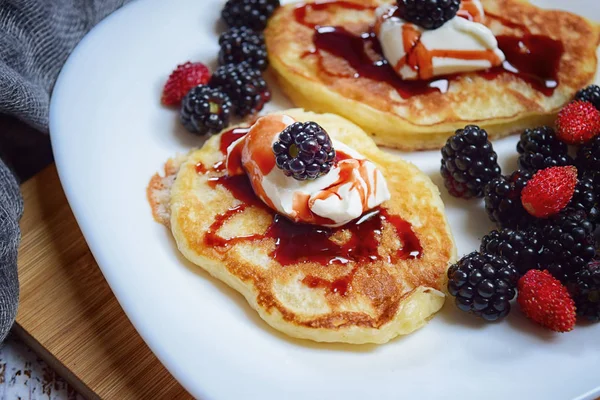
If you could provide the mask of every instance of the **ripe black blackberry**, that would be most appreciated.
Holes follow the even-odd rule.
[[[501,256],[474,252],[461,259],[458,263],[451,266],[448,271],[448,292],[455,297],[455,303],[460,310],[474,314],[488,321],[494,321],[505,317],[511,310],[510,302],[516,294],[516,287],[519,276],[514,266]]]
[[[457,130],[455,134],[449,138],[446,144],[442,149],[442,157],[441,174],[444,179],[445,185],[451,195],[462,198],[483,197],[483,191],[486,184],[499,175],[501,171],[497,161],[497,155],[488,139],[487,132],[477,126],[470,125],[462,129]]]
[[[595,241],[593,236],[594,224],[589,221],[585,213],[568,208],[558,215],[548,220],[539,220],[541,238],[543,247],[540,256],[540,265],[543,269],[547,269],[554,277],[562,281],[566,282],[589,263],[595,255]]]
[[[507,259],[510,263],[514,265],[520,276],[523,276],[527,271],[538,268],[539,255],[542,248],[539,232],[535,229],[530,229],[523,231],[507,229],[495,230],[491,232],[483,238],[480,250],[483,253],[501,256]]]
[[[597,136],[588,143],[583,145],[578,149],[576,161],[578,169],[580,173],[594,173],[600,172],[600,136]]]
[[[268,67],[267,52],[263,34],[252,30],[246,27],[235,27],[220,35],[219,41],[220,49],[218,56],[219,65],[232,64],[237,64],[246,61],[253,67],[263,71]]]
[[[533,218],[524,208],[521,201],[521,192],[533,175],[529,171],[519,170],[508,176],[500,176],[494,179],[486,185],[484,192],[485,207],[488,215],[491,221],[496,223],[499,228],[510,228],[515,229],[528,227],[531,223]]]
[[[576,93],[575,99],[589,102],[593,104],[600,111],[600,87],[596,85],[591,85],[583,89],[582,89]]]
[[[596,322],[600,321],[600,261],[594,260],[586,265],[582,270],[577,273],[572,281],[567,286],[575,302],[578,315],[591,321]]]
[[[557,166],[573,165],[574,161],[568,154],[568,146],[557,138],[554,130],[546,126],[525,130],[521,135],[520,140],[517,145],[517,150],[520,155],[519,160],[519,164],[520,168],[534,172],[541,169]]]
[[[576,210],[585,212],[588,220],[594,224],[598,222],[600,211],[598,208],[598,197],[597,197],[594,179],[591,175],[584,175],[578,179],[578,182],[574,192],[573,197],[568,206],[570,208]]]
[[[315,122],[296,122],[285,129],[280,133],[278,139],[273,145],[273,151],[276,157],[276,165],[283,171],[286,176],[291,176],[297,180],[313,180],[328,173],[331,169],[335,160],[336,154],[329,136],[325,130]]]
[[[221,15],[223,19],[229,27],[239,27],[243,26],[248,27],[256,31],[261,31],[265,29],[269,18],[280,5],[280,0],[228,0],[222,10]]]
[[[435,29],[440,27],[446,22],[455,17],[460,7],[460,0],[397,0],[398,10],[398,15],[403,19],[427,29]]]
[[[229,123],[232,105],[228,95],[219,90],[205,85],[199,85],[189,91],[182,101],[180,115],[180,119],[183,125],[191,132],[196,133],[201,135],[217,133],[226,128]]]
[[[255,114],[263,108],[264,104],[270,100],[271,94],[269,89],[259,70],[252,68],[246,61],[239,64],[230,64],[219,67],[213,74],[209,82],[210,87],[219,88],[229,96],[234,106],[235,112],[238,116],[243,117],[251,114]]]

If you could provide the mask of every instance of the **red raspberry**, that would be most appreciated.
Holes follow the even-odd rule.
[[[538,171],[526,185],[521,194],[521,201],[523,206],[527,211],[531,215],[538,218],[545,218],[557,214],[567,206],[573,197],[577,182],[577,169],[573,166],[565,166],[563,167],[552,167]]]
[[[581,144],[586,143],[600,134],[600,111],[597,110],[592,103],[577,100],[570,103],[563,108],[558,115],[557,123],[557,135],[560,140],[568,144]]]
[[[576,312],[574,302],[570,296],[568,290],[555,278],[548,271],[530,270],[518,281],[518,294],[517,301],[524,314],[530,319],[548,329],[558,332],[567,332],[573,330],[576,320]]]
[[[186,63],[179,65],[170,75],[164,87],[161,99],[162,104],[168,106],[179,106],[182,100],[189,91],[194,87],[206,84],[210,78],[210,71],[204,64],[198,63],[186,62]]]

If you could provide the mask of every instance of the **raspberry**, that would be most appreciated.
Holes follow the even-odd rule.
[[[178,66],[170,75],[163,89],[161,100],[162,104],[169,106],[180,106],[182,100],[191,89],[197,86],[206,84],[210,78],[210,71],[203,63],[195,63],[187,62]]]
[[[228,96],[217,89],[212,88],[204,85],[200,85],[190,90],[183,100],[180,115],[181,122],[190,132],[197,133],[202,135],[207,134],[217,133],[224,129],[228,125],[232,106]]]
[[[559,113],[557,121],[557,132],[559,139],[568,144],[582,144],[588,142],[600,134],[600,112],[595,108],[593,104],[587,102],[576,100],[565,106]]]
[[[244,27],[236,28],[234,27],[220,36],[219,41],[220,49],[218,57],[219,65],[232,64],[237,64],[246,61],[253,67],[263,71],[268,67],[267,52],[263,34]]]
[[[504,318],[511,310],[510,302],[514,297],[518,275],[513,265],[504,258],[496,255],[484,254],[474,252],[462,258],[458,263],[451,266],[448,271],[448,292],[455,297],[455,303],[460,310],[479,316],[488,321],[494,321]]]
[[[223,19],[229,27],[248,27],[256,31],[261,31],[265,29],[269,18],[280,5],[280,0],[228,0],[225,5],[221,13]]]
[[[568,290],[556,279],[547,271],[531,270],[524,275],[518,282],[518,293],[517,301],[524,314],[530,319],[548,329],[558,332],[567,332],[573,330],[576,320],[575,305],[569,294]]]
[[[492,145],[488,140],[487,132],[477,126],[470,125],[462,129],[457,130],[455,134],[449,138],[446,144],[442,149],[442,159],[441,174],[444,179],[445,185],[451,195],[462,198],[483,197],[483,189],[490,180],[500,175],[500,168],[497,162],[497,155],[494,151]]]
[[[455,17],[460,7],[460,0],[397,0],[398,9],[398,13],[401,18],[427,29],[434,29],[438,28],[451,19]]]
[[[484,191],[485,195],[485,207],[490,220],[496,223],[499,228],[524,228],[529,226],[533,218],[524,208],[521,202],[521,192],[531,177],[531,173],[523,170],[515,171],[510,177],[502,176],[497,177],[487,184]]]
[[[586,101],[593,104],[596,108],[596,109],[600,110],[600,87],[596,85],[591,85],[577,92],[575,98],[577,100]]]
[[[220,89],[228,95],[234,105],[235,111],[238,116],[243,117],[254,114],[261,110],[265,106],[263,105],[271,99],[271,93],[259,70],[252,68],[246,61],[239,64],[230,64],[219,67],[214,73],[209,83],[210,86]]]
[[[297,180],[313,180],[328,173],[331,170],[336,154],[329,136],[325,130],[315,122],[296,122],[285,129],[279,134],[278,139],[273,145],[273,151],[276,157],[276,163],[277,167],[284,171],[286,176],[291,176]]]
[[[573,165],[573,160],[568,154],[568,148],[566,144],[559,141],[553,129],[546,126],[525,130],[521,135],[520,140],[517,145],[517,150],[519,154],[519,167],[534,172],[541,169],[557,166]]]
[[[571,165],[564,167],[553,167],[538,171],[526,185],[521,194],[521,200],[524,208],[533,216],[540,218],[545,218],[557,214],[567,206],[573,197],[577,183],[577,169]]]

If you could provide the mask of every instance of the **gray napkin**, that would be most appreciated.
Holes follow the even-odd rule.
[[[0,0],[0,114],[14,117],[39,131],[41,136],[48,131],[48,114],[50,93],[60,70],[73,48],[92,27],[110,13],[129,0]],[[20,236],[18,222],[22,213],[22,201],[15,178],[0,158],[0,341],[4,340],[15,318],[18,303],[17,250]],[[18,153],[19,146],[14,145],[16,132],[8,132],[5,125],[0,130],[0,155],[6,159],[23,159],[27,155]],[[40,146],[47,146],[47,140],[39,140]],[[6,124],[10,129],[14,129],[14,124]],[[25,147],[27,152],[34,151]]]

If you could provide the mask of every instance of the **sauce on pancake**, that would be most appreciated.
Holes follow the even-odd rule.
[[[479,74],[485,78],[491,80],[503,73],[515,75],[527,82],[533,87],[547,96],[551,96],[559,84],[558,73],[560,65],[560,60],[564,52],[564,46],[562,42],[546,36],[527,34],[521,37],[501,35],[497,37],[500,49],[505,53],[507,60],[501,65]]]
[[[366,10],[372,10],[376,8],[346,1],[327,1],[300,5],[294,11],[297,22],[315,30],[313,38],[314,49],[302,55],[302,59],[312,54],[317,56],[321,70],[334,76],[348,78],[353,76],[332,74],[324,67],[322,51],[343,59],[356,71],[354,78],[363,77],[388,84],[396,89],[399,95],[405,99],[415,96],[438,92],[446,93],[452,81],[463,74],[428,80],[409,81],[401,79],[385,58],[378,40],[372,29],[359,35],[355,34],[340,26],[321,26],[309,17],[313,13],[325,12],[331,8]],[[551,96],[559,84],[558,74],[560,61],[564,53],[564,46],[562,42],[546,36],[531,34],[525,25],[507,21],[499,16],[488,14],[491,18],[498,20],[507,27],[520,29],[524,32],[524,36],[511,36],[505,35],[497,36],[499,47],[506,56],[506,61],[500,66],[484,71],[473,73],[491,80],[504,73],[516,76],[528,83],[535,89],[547,96]],[[475,18],[471,13],[477,10],[466,7],[461,10],[460,16],[469,19]],[[459,51],[451,57],[462,57]],[[411,38],[399,38],[405,40]],[[465,57],[471,56],[465,53]]]
[[[322,265],[356,263],[349,274],[332,281],[310,275],[304,278],[302,283],[312,288],[327,288],[329,292],[341,295],[346,294],[360,263],[384,259],[390,261],[420,258],[423,250],[420,242],[409,223],[398,216],[390,214],[386,208],[378,208],[367,213],[360,218],[342,227],[334,228],[295,223],[271,210],[256,196],[246,174],[234,176],[222,175],[209,178],[208,183],[211,187],[222,186],[230,192],[241,204],[231,208],[216,217],[204,237],[205,244],[224,249],[237,243],[271,238],[275,240],[276,246],[271,256],[283,266],[287,266],[300,262],[315,262]],[[227,221],[251,206],[260,207],[274,216],[272,222],[264,234],[227,238],[220,237],[217,232]],[[403,246],[393,254],[384,256],[379,254],[379,247],[383,230],[386,225],[394,229]],[[224,133],[221,137],[221,152],[225,155],[230,144],[241,137],[248,130],[239,128]],[[196,165],[196,171],[201,174],[219,172],[218,167],[221,163],[215,163],[212,168],[207,168],[201,164]],[[348,238],[342,245],[330,239],[342,231],[348,232]]]

